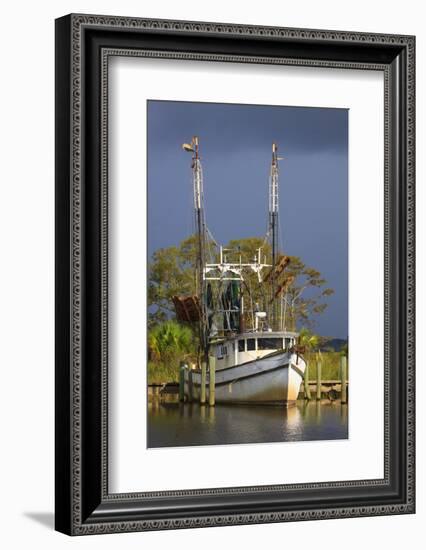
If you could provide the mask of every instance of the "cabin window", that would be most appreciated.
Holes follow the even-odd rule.
[[[217,358],[219,359],[223,359],[224,356],[228,355],[228,351],[227,346],[220,345],[217,349]]]
[[[290,339],[292,338],[285,338],[285,348],[288,349],[291,347],[292,340]]]
[[[249,338],[251,339],[247,339],[247,351],[254,351],[256,349],[255,340],[254,338]]]
[[[259,338],[258,341],[258,350],[271,350],[280,349],[282,346],[282,339],[280,338]]]
[[[245,350],[245,340],[243,339],[238,341],[238,351],[240,352],[244,352]]]

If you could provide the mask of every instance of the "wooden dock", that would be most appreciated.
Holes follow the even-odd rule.
[[[306,384],[302,384],[299,392],[298,399],[311,399],[312,394],[318,400],[327,398],[331,401],[342,398],[342,380],[322,380],[320,386],[318,386],[317,382],[314,380],[308,382],[308,393],[305,389]],[[346,392],[346,396],[343,400],[345,403],[348,399],[349,380],[345,380]]]
[[[153,402],[161,402],[178,403],[180,399],[179,392],[179,383],[171,382],[173,383],[157,384],[148,385],[148,403]]]

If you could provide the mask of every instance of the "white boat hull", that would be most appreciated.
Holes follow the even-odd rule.
[[[217,370],[215,376],[215,403],[237,403],[278,404],[291,405],[295,403],[299,392],[306,366],[305,362],[301,356],[294,353],[282,351],[284,352],[273,353],[265,357],[224,369]],[[185,371],[185,395],[189,400],[199,401],[201,388],[201,370],[195,369]],[[209,376],[207,372],[206,394],[208,400]]]

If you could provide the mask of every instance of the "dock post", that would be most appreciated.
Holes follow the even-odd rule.
[[[214,407],[215,403],[215,357],[209,356],[209,405]]]
[[[321,359],[320,355],[318,355],[316,361],[316,400],[319,401],[321,400],[321,374],[322,368]]]
[[[185,375],[186,365],[182,362],[181,362],[179,370],[179,401],[184,403],[185,399]]]
[[[341,356],[340,360],[341,380],[341,403],[346,405],[347,401],[347,360],[346,356]]]
[[[200,404],[203,405],[206,403],[206,372],[207,368],[206,363],[204,360],[201,364],[201,378],[200,399]]]
[[[188,402],[191,403],[192,403],[193,399],[193,373],[191,368],[189,368],[188,371]]]
[[[306,362],[306,366],[304,374],[304,387],[305,399],[310,401],[311,397],[309,385],[309,364],[310,363]]]

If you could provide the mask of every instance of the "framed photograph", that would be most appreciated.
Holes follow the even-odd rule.
[[[414,386],[414,267],[415,37],[390,35],[72,14],[56,20],[56,530],[73,535],[415,513]]]

